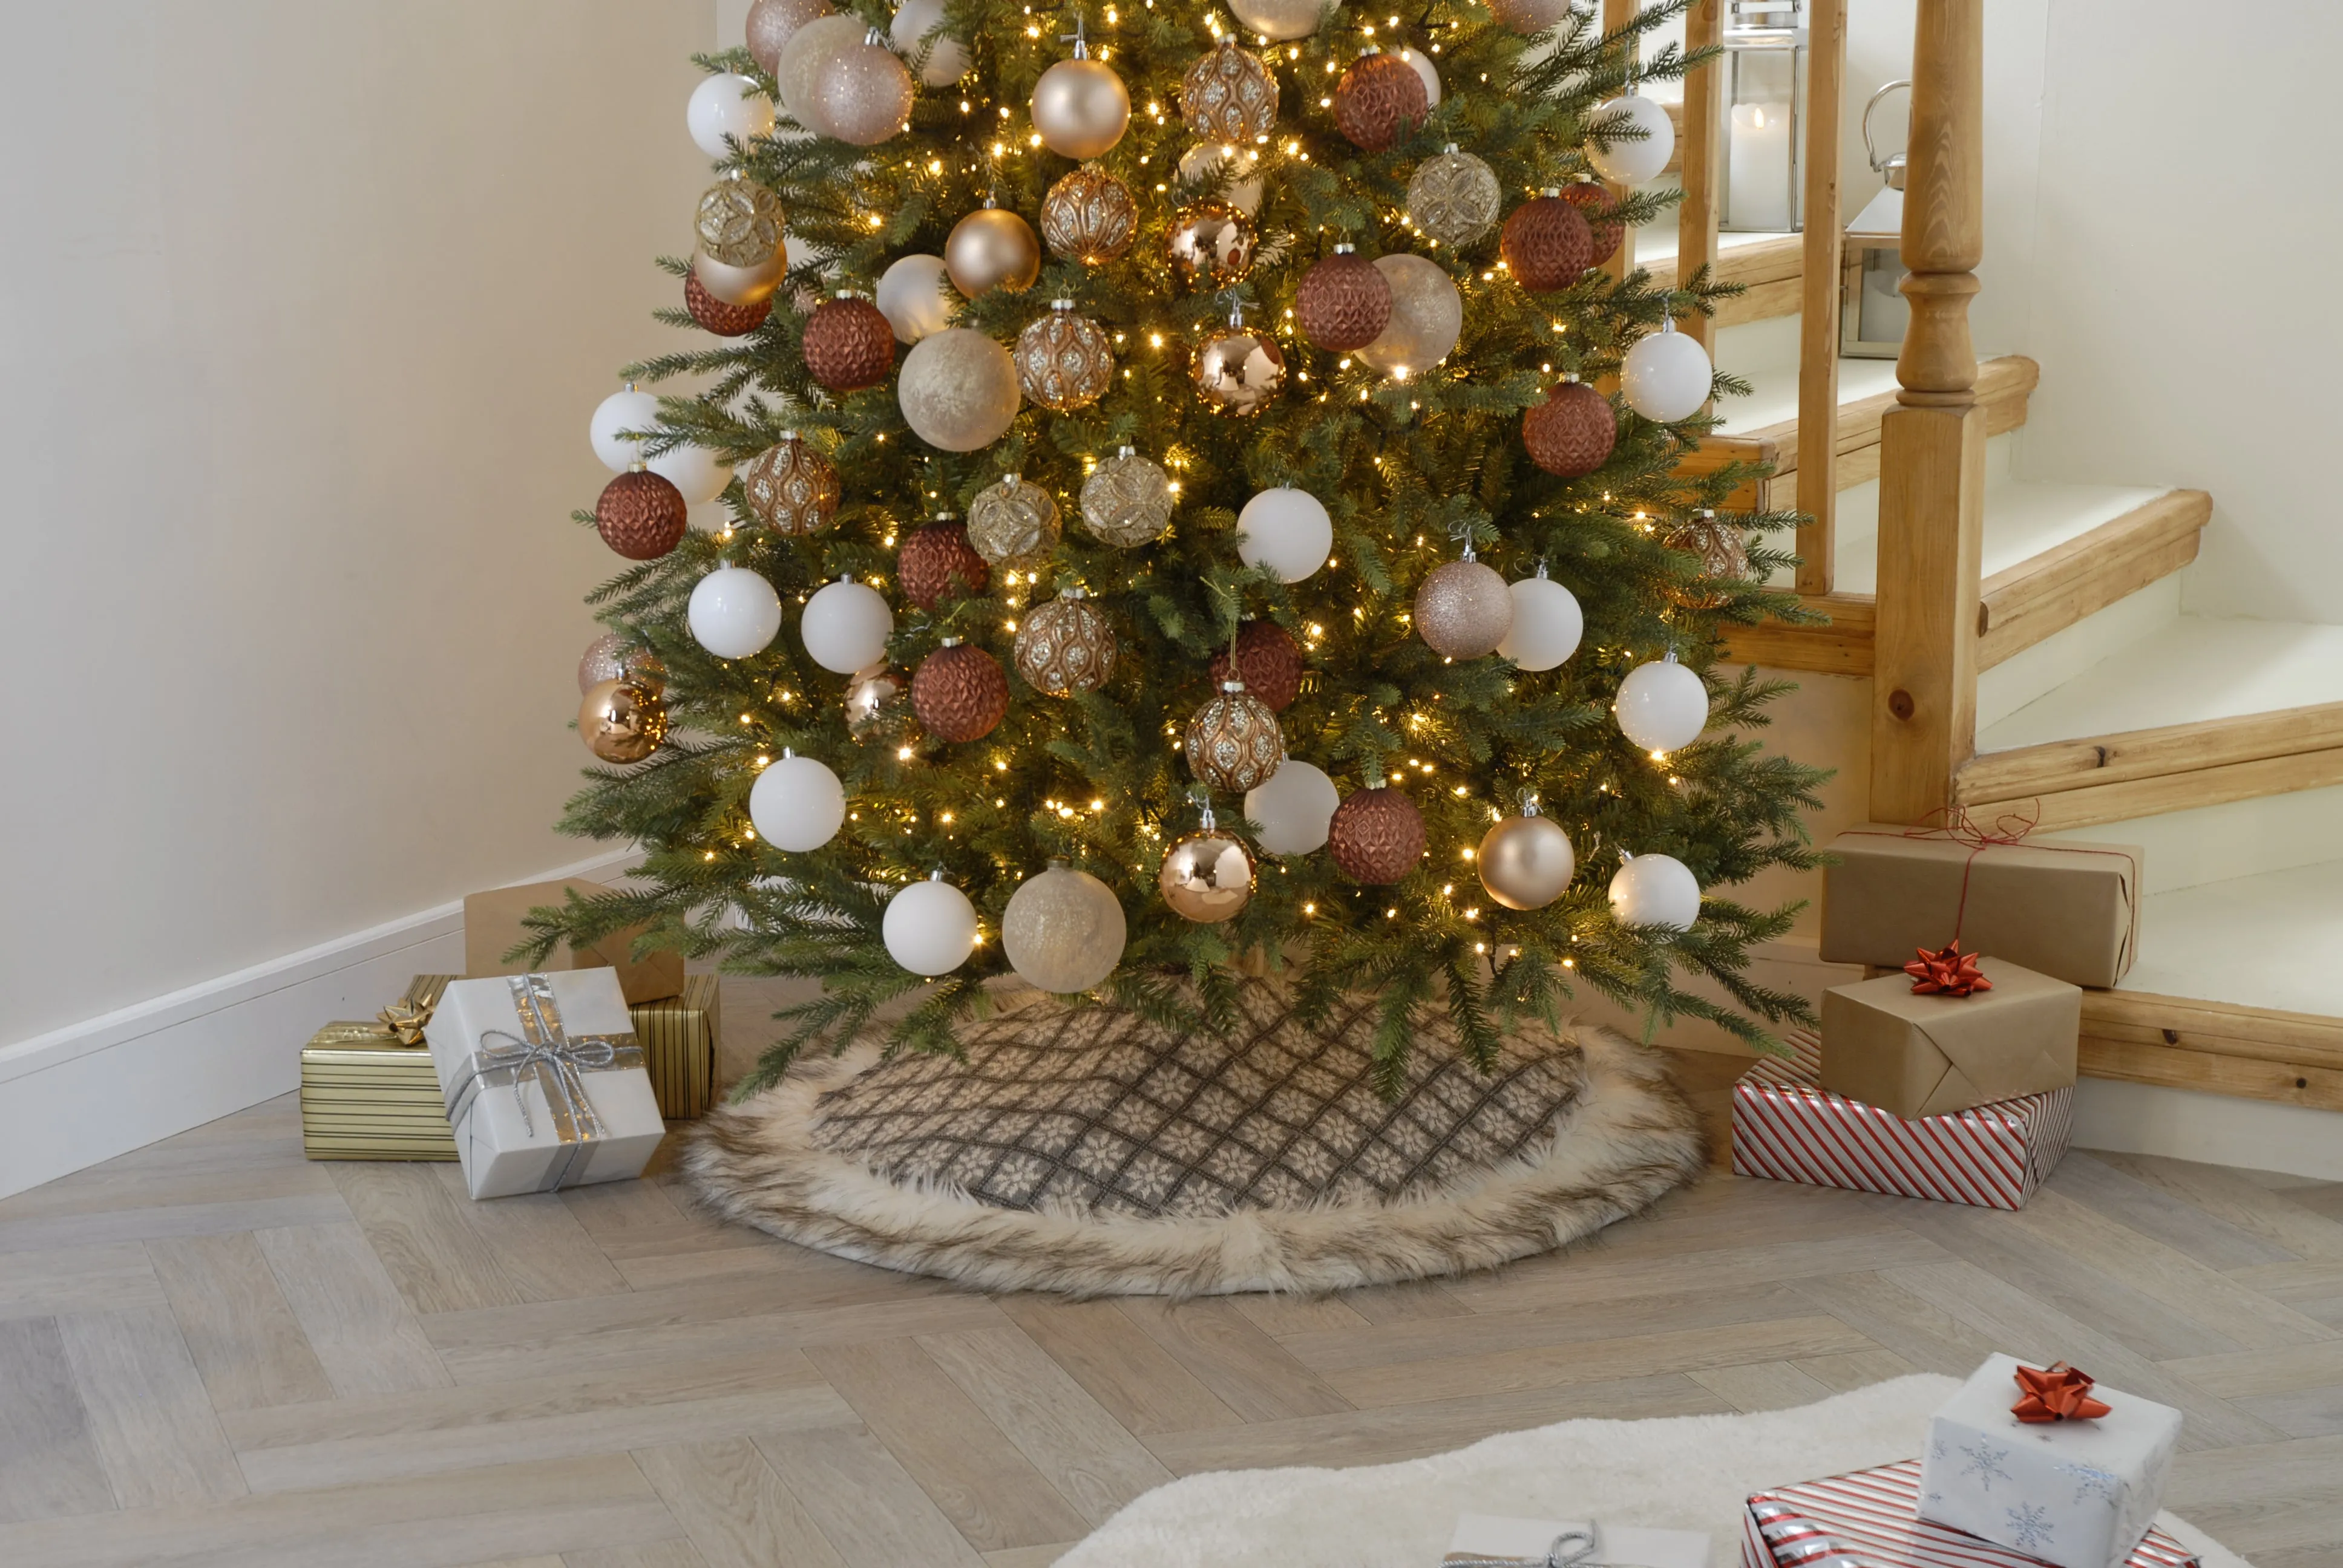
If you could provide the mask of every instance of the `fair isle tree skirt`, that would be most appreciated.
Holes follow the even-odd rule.
[[[1417,1034],[1396,1101],[1376,1092],[1369,1048],[1377,1015],[1371,999],[1345,1000],[1322,1028],[1302,1025],[1282,989],[1263,980],[1241,991],[1241,1024],[1226,1036],[1167,1030],[1116,1006],[1072,1007],[1038,997],[965,1030],[966,1060],[908,1054],[886,1060],[872,1044],[800,1062],[780,1085],[709,1116],[684,1158],[692,1184],[725,1216],[838,1255],[992,1290],[1181,1295],[1259,1291],[1318,1292],[1467,1272],[1561,1246],[1646,1206],[1703,1168],[1698,1123],[1652,1053],[1602,1028],[1518,1031],[1488,1074],[1463,1060],[1444,1018]]]

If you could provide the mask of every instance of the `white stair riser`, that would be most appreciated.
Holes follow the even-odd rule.
[[[1983,672],[1978,678],[1976,723],[1980,731],[2179,618],[2182,574],[2175,574],[2126,598]]]
[[[2343,859],[2343,785],[2192,809],[2043,836],[2046,841],[2069,840],[2135,843],[2145,846],[2144,879],[2148,895]]]

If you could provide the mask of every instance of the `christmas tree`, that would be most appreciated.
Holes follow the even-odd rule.
[[[1381,997],[1375,1051],[1395,1083],[1415,1023],[1443,1009],[1473,1052],[1587,984],[1657,1019],[1701,1016],[1757,1043],[1803,1004],[1746,978],[1748,947],[1787,930],[1796,906],[1756,910],[1718,895],[1766,867],[1814,863],[1799,822],[1820,777],[1748,739],[1782,686],[1715,668],[1719,628],[1799,611],[1763,579],[1788,558],[1762,541],[1793,517],[1712,515],[1745,473],[1676,474],[1730,381],[1673,324],[1726,293],[1702,271],[1671,292],[1598,269],[1624,226],[1650,222],[1674,196],[1594,180],[1648,180],[1666,158],[1667,117],[1634,88],[1700,63],[1646,37],[1689,0],[1664,0],[1611,35],[1561,0],[1439,0],[1403,16],[1301,0],[1048,9],[995,0],[920,0],[832,15],[822,0],[758,0],[746,48],[707,58],[691,125],[719,162],[669,323],[702,340],[625,372],[645,385],[690,377],[694,395],[618,394],[597,416],[597,445],[621,472],[585,522],[634,563],[593,597],[610,635],[588,653],[581,727],[604,761],[565,814],[567,831],[642,846],[639,886],[544,915],[545,940],[634,925],[735,970],[820,980],[746,1088],[770,1082],[795,1051],[880,1024],[895,1045],[943,1050],[1004,972],[1194,1029],[1222,1025],[1247,975],[1284,974],[1306,1013],[1359,989]],[[684,508],[720,487],[729,527],[688,529]]]

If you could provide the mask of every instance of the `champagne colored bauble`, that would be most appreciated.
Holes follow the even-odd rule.
[[[1276,716],[1267,704],[1246,691],[1242,679],[1222,680],[1220,693],[1206,702],[1189,721],[1184,739],[1185,756],[1195,777],[1211,788],[1239,792],[1249,791],[1267,782],[1285,758],[1284,744]]]
[[[1383,271],[1392,289],[1393,307],[1390,323],[1373,343],[1357,351],[1357,357],[1371,367],[1398,379],[1435,367],[1456,347],[1463,324],[1463,300],[1449,275],[1433,262],[1413,254],[1401,253],[1378,257],[1374,265]]]
[[[1021,331],[1013,353],[1023,397],[1055,412],[1069,412],[1095,403],[1111,386],[1114,364],[1110,336],[1092,320],[1074,313],[1072,299],[1053,300],[1051,313],[1028,324]]]
[[[744,659],[763,651],[778,634],[783,618],[779,599],[769,580],[749,568],[725,566],[709,572],[695,586],[688,606],[688,626],[695,640],[709,653],[722,659]]]
[[[1578,208],[1589,226],[1591,244],[1590,266],[1602,266],[1616,253],[1625,233],[1625,226],[1613,216],[1616,205],[1604,186],[1591,180],[1581,180],[1562,187],[1562,197]]]
[[[880,661],[850,675],[843,697],[843,715],[850,737],[859,743],[890,729],[891,718],[910,688],[910,676],[900,668]]]
[[[1285,383],[1286,368],[1280,346],[1267,333],[1235,323],[1212,330],[1197,349],[1192,376],[1209,409],[1237,418],[1258,414],[1273,400]]]
[[[1305,491],[1286,486],[1255,493],[1240,511],[1237,521],[1240,558],[1246,566],[1265,568],[1285,583],[1300,582],[1322,568],[1331,552],[1333,536],[1331,518],[1323,503]]]
[[[1013,474],[980,490],[970,504],[968,533],[970,543],[991,568],[1031,572],[1046,562],[1061,537],[1062,520],[1059,506],[1047,490]]]
[[[1679,662],[1673,648],[1664,658],[1638,666],[1623,679],[1614,704],[1614,716],[1624,735],[1635,745],[1654,753],[1670,752],[1696,739],[1706,725],[1709,709],[1705,687],[1698,674]]]
[[[1209,823],[1205,827],[1175,841],[1167,851],[1159,872],[1159,888],[1168,906],[1182,918],[1201,924],[1219,923],[1236,917],[1251,901],[1256,872],[1252,859],[1241,839]]]
[[[1258,842],[1262,851],[1282,857],[1312,853],[1327,842],[1331,819],[1341,803],[1340,794],[1331,779],[1314,765],[1289,757],[1264,784],[1246,793],[1243,815],[1259,828]]]
[[[898,378],[898,403],[911,431],[927,445],[955,453],[976,451],[1000,438],[1012,426],[1021,404],[1015,365],[1008,349],[983,334],[970,328],[950,327],[920,339],[906,357]]]
[[[1254,259],[1255,242],[1252,221],[1233,204],[1209,199],[1183,208],[1175,216],[1166,234],[1166,253],[1176,276],[1188,286],[1215,289],[1232,286],[1250,274]]]
[[[732,479],[732,468],[709,448],[686,442],[644,460],[644,467],[673,484],[689,508],[711,502],[721,495]]]
[[[821,115],[821,85],[832,65],[851,51],[862,50],[869,29],[863,19],[851,14],[823,15],[800,25],[781,46],[773,72],[782,109],[802,127],[819,136],[835,136]]]
[[[1054,64],[1041,75],[1033,90],[1029,107],[1034,128],[1049,150],[1077,161],[1101,157],[1117,145],[1128,128],[1131,101],[1121,77],[1105,63],[1081,56],[1077,57]]]
[[[658,399],[652,394],[638,390],[630,381],[621,391],[611,394],[598,404],[589,423],[589,439],[596,457],[615,473],[624,473],[641,461],[641,444],[632,433],[652,430],[659,417]]]
[[[1676,331],[1672,318],[1664,322],[1661,331],[1645,336],[1628,349],[1621,364],[1621,389],[1629,407],[1647,419],[1665,425],[1696,416],[1711,396],[1714,371],[1711,361],[1699,342],[1689,335]]]
[[[1373,887],[1398,882],[1423,859],[1426,843],[1425,825],[1416,804],[1399,789],[1378,786],[1353,792],[1334,811],[1328,826],[1328,848],[1337,869],[1354,881]]]
[[[1184,75],[1179,101],[1183,122],[1195,134],[1232,143],[1249,142],[1274,126],[1280,92],[1276,78],[1260,59],[1239,47],[1232,37],[1227,37],[1196,61]]]
[[[941,30],[944,19],[944,0],[903,0],[891,19],[889,36],[906,60],[916,63],[920,82],[932,88],[950,85],[965,73],[970,60],[963,41]]]
[[[778,442],[752,459],[740,474],[749,509],[766,526],[785,536],[799,537],[820,533],[834,525],[840,498],[840,480],[835,467],[793,431],[786,431]]]
[[[1412,133],[1429,111],[1430,100],[1423,76],[1402,56],[1370,48],[1342,75],[1334,94],[1333,113],[1338,130],[1357,147],[1367,153],[1387,152]]]
[[[701,251],[695,250],[691,271],[709,296],[729,306],[750,307],[769,302],[788,272],[786,246],[762,264],[752,267],[734,267],[721,262]]]
[[[1235,678],[1273,712],[1282,714],[1299,695],[1304,667],[1302,650],[1290,633],[1272,620],[1256,619],[1243,621],[1239,629],[1233,663],[1226,650],[1214,655],[1208,671],[1215,686]]]
[[[1317,30],[1322,14],[1329,8],[1323,0],[1231,0],[1229,10],[1248,32],[1273,41],[1288,41],[1307,36]]]
[[[696,271],[687,271],[685,278],[685,307],[694,323],[717,337],[734,337],[744,336],[757,329],[770,317],[771,306],[770,297],[744,306],[733,306],[718,299],[709,292]]]
[[[1535,576],[1508,585],[1513,602],[1513,624],[1495,651],[1524,671],[1537,672],[1558,668],[1574,653],[1584,634],[1583,610],[1572,591],[1548,577],[1542,563]]]
[[[847,394],[882,385],[894,367],[895,339],[892,326],[879,307],[869,300],[849,294],[840,294],[820,304],[808,319],[801,338],[801,353],[809,371],[816,382],[833,393]]]
[[[1661,853],[1627,857],[1609,885],[1608,895],[1614,917],[1624,925],[1663,928],[1678,930],[1687,930],[1697,921],[1702,890],[1692,872],[1679,860]]]
[[[882,940],[891,959],[909,972],[930,977],[944,975],[960,968],[975,950],[980,933],[979,918],[972,903],[960,889],[944,880],[940,870],[928,880],[908,884],[890,900],[882,918]]]
[[[1574,874],[1574,852],[1567,833],[1550,819],[1539,814],[1534,797],[1524,803],[1523,814],[1501,820],[1484,835],[1474,856],[1483,886],[1496,902],[1513,910],[1534,910],[1552,903],[1566,890]]]
[[[1127,921],[1116,895],[1102,880],[1054,860],[1046,870],[1019,885],[1003,910],[1001,938],[1005,956],[1018,976],[1042,990],[1059,995],[1086,991],[1108,979],[1121,960],[1127,938]]]
[[[1491,10],[1500,23],[1518,35],[1530,35],[1546,31],[1567,18],[1571,9],[1570,0],[1491,0]]]
[[[1041,231],[1051,253],[1095,267],[1118,259],[1129,250],[1136,235],[1138,208],[1129,187],[1118,176],[1087,165],[1062,176],[1046,193],[1041,213]]]
[[[801,25],[833,13],[827,0],[754,0],[746,20],[745,44],[754,60],[769,75],[777,73],[783,46]]]
[[[597,638],[584,652],[578,670],[580,694],[603,682],[627,678],[654,692],[663,691],[667,674],[663,661],[649,648],[629,644],[618,632],[608,632]]]
[[[1177,177],[1189,186],[1210,180],[1207,195],[1228,202],[1251,217],[1258,214],[1264,192],[1263,183],[1258,173],[1259,155],[1256,149],[1217,141],[1206,141],[1191,147],[1180,159]]]
[[[1389,323],[1393,307],[1392,291],[1383,273],[1347,245],[1339,245],[1305,274],[1295,296],[1294,311],[1302,330],[1319,349],[1344,353],[1372,344]]]
[[[773,103],[752,78],[727,72],[709,76],[697,85],[687,103],[687,127],[693,141],[709,157],[720,159],[734,156],[725,141],[728,136],[745,146],[752,140],[771,136],[775,119]]]
[[[880,36],[874,30],[860,46],[840,51],[816,83],[817,108],[827,135],[853,146],[874,146],[889,141],[906,128],[916,92],[910,70],[894,52],[875,40]]]
[[[701,252],[729,266],[751,269],[767,264],[781,250],[784,215],[778,196],[768,186],[736,172],[716,182],[703,193],[696,211],[696,230]]]
[[[1502,210],[1503,193],[1495,174],[1484,161],[1450,144],[1443,152],[1422,162],[1410,180],[1405,201],[1406,214],[1418,231],[1444,245],[1459,247],[1479,238],[1496,222]]]
[[[1592,263],[1592,232],[1576,205],[1564,198],[1560,187],[1552,187],[1521,205],[1507,217],[1500,238],[1500,254],[1516,283],[1529,290],[1542,292],[1567,287],[1575,283]]]
[[[1015,294],[1031,287],[1039,276],[1041,261],[1040,244],[1032,229],[1020,215],[990,204],[960,218],[948,236],[944,258],[950,279],[963,296],[973,300],[995,286]]]
[[[959,522],[940,520],[916,529],[901,543],[897,560],[897,584],[906,600],[922,610],[932,611],[946,599],[982,594],[989,585],[990,567],[969,541],[966,530]]]
[[[883,659],[893,630],[893,615],[883,595],[866,584],[842,578],[822,587],[811,595],[800,615],[800,636],[809,656],[825,669],[848,676]]]
[[[1005,718],[1010,696],[1006,676],[991,655],[981,648],[948,639],[922,660],[913,674],[910,693],[914,715],[930,734],[952,744],[974,741],[990,733]]]
[[[1567,479],[1595,472],[1608,459],[1616,443],[1617,417],[1607,398],[1571,376],[1553,388],[1543,401],[1523,411],[1522,429],[1523,445],[1534,462],[1543,470]]]
[[[899,258],[883,272],[875,291],[875,305],[887,318],[897,340],[912,345],[949,326],[950,306],[943,292],[949,276],[943,258],[919,253]]]
[[[1589,121],[1600,131],[1614,133],[1634,127],[1645,133],[1641,138],[1613,140],[1607,147],[1589,145],[1588,162],[1606,181],[1624,186],[1640,185],[1658,178],[1674,154],[1674,127],[1664,106],[1642,95],[1627,95],[1608,101],[1595,108]]]
[[[1146,545],[1161,538],[1168,527],[1176,499],[1168,476],[1161,467],[1127,446],[1096,468],[1085,480],[1081,495],[1081,514],[1086,528],[1103,543],[1126,548]]]
[[[643,467],[616,476],[604,488],[596,505],[596,527],[604,542],[618,554],[630,560],[646,561],[659,558],[674,548],[687,532],[689,504],[671,481]]]
[[[814,758],[799,756],[786,749],[759,774],[749,791],[749,812],[758,837],[775,849],[799,853],[820,849],[833,839],[845,820],[846,797],[842,783],[829,767]]]
[[[1474,658],[1495,651],[1511,628],[1514,604],[1503,577],[1484,563],[1469,558],[1436,567],[1420,584],[1413,603],[1413,628],[1432,649],[1449,658]]]
[[[1097,689],[1111,677],[1117,656],[1117,638],[1106,617],[1085,598],[1080,589],[1069,589],[1055,599],[1035,605],[1021,622],[1013,643],[1013,661],[1020,676],[1036,689],[1053,698]]]
[[[600,682],[585,692],[578,714],[578,730],[589,750],[600,760],[619,765],[639,761],[655,750],[666,735],[669,722],[664,699],[658,691],[629,678]]]

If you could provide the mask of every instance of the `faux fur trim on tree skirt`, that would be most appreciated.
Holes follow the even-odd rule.
[[[1373,1199],[1140,1217],[1046,1199],[1031,1209],[981,1202],[953,1181],[890,1178],[862,1155],[823,1146],[821,1098],[879,1065],[880,1051],[869,1045],[799,1064],[782,1082],[743,1104],[718,1109],[685,1152],[682,1166],[695,1189],[726,1217],[838,1256],[990,1290],[1180,1296],[1250,1292],[1313,1292],[1468,1272],[1563,1246],[1642,1209],[1698,1173],[1704,1159],[1697,1121],[1650,1051],[1605,1029],[1580,1025],[1547,1044],[1565,1057],[1572,1081],[1550,1132],[1524,1140],[1518,1155]],[[1056,1006],[1021,1010],[1040,1018]]]

